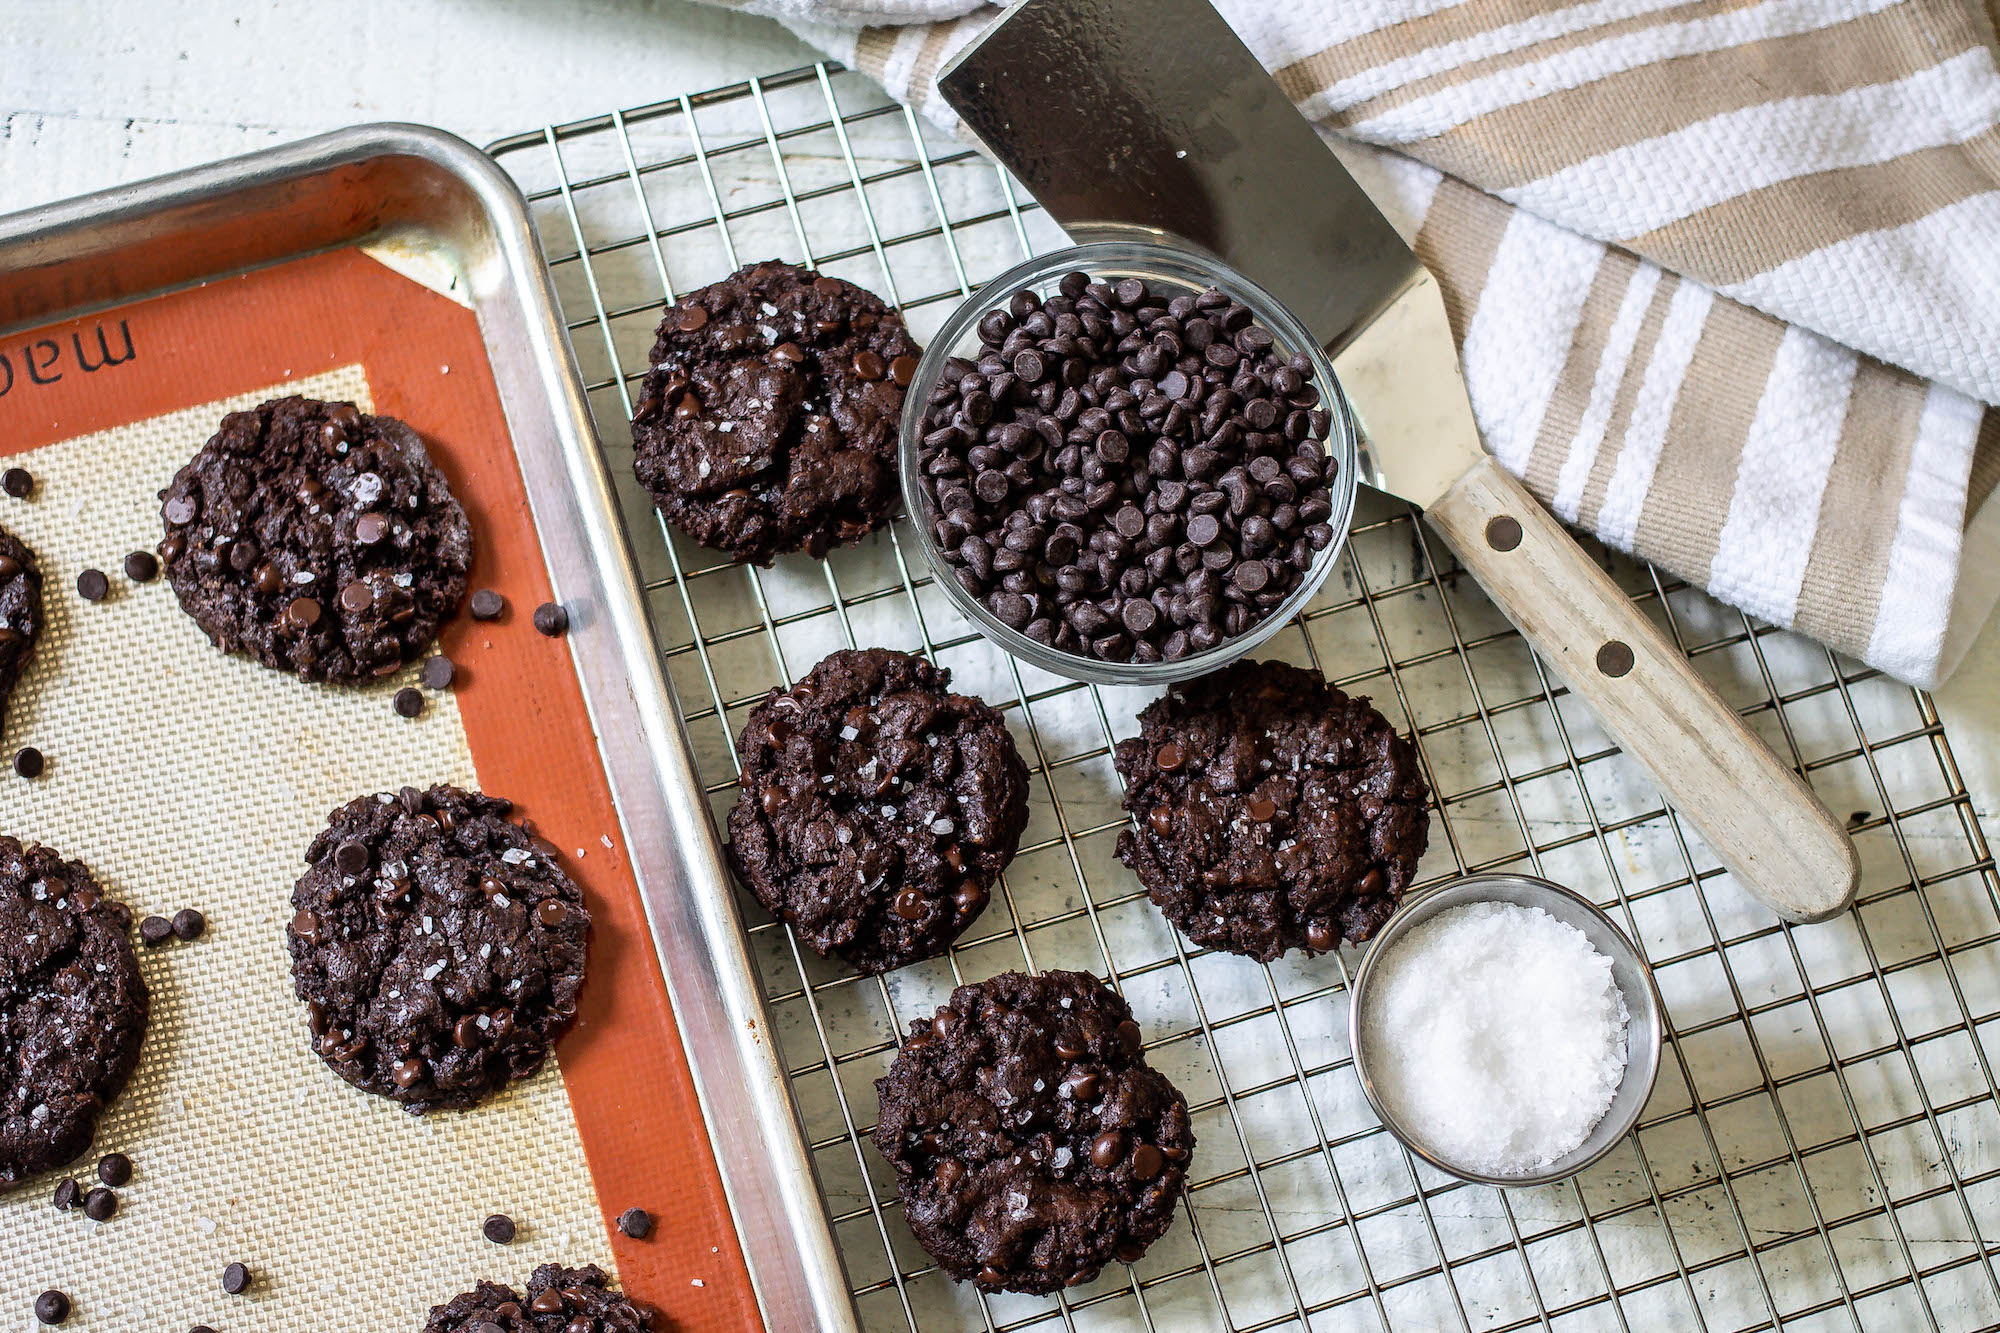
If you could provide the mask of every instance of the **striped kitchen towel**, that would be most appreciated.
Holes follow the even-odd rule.
[[[1475,411],[1488,448],[1561,517],[1748,610],[1923,686],[1949,675],[2000,592],[2000,328],[2000,73],[1991,0],[1219,0],[1215,3],[1305,114],[1335,140],[1446,287]],[[776,17],[949,129],[954,119],[935,91],[935,71],[1000,10],[977,0],[718,0]]]

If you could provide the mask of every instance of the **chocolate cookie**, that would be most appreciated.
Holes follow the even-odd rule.
[[[128,937],[130,914],[124,906],[107,898],[86,868],[51,849],[0,835],[0,1194],[37,1173],[68,1163],[90,1147],[100,1113],[123,1087],[137,1063],[149,1012],[149,995]]]
[[[5,707],[10,693],[25,671],[42,627],[41,579],[31,550],[5,530],[0,530],[0,737],[5,735]]]
[[[225,417],[220,429],[160,494],[166,533],[158,551],[180,604],[218,647],[309,680],[356,682],[393,673],[418,654],[459,607],[473,553],[467,517],[415,431],[395,418],[362,415],[353,405],[289,397]]]
[[[663,1333],[670,1327],[650,1306],[632,1300],[612,1288],[610,1275],[593,1265],[573,1269],[546,1263],[535,1270],[524,1293],[498,1283],[480,1282],[476,1288],[432,1309],[423,1333],[564,1333],[581,1328],[596,1333],[642,1333],[656,1329]]]
[[[1118,839],[1117,852],[1168,919],[1197,944],[1270,961],[1293,947],[1321,951],[1368,939],[1392,913],[1427,844],[1428,790],[1414,750],[1366,700],[1351,698],[1312,672],[1275,662],[1239,662],[1153,701],[1140,715],[1141,734],[1116,746],[1114,763],[1127,785],[1123,807],[1137,822]]]
[[[1000,713],[977,699],[946,692],[951,673],[914,656],[885,649],[835,651],[790,691],[773,691],[751,714],[737,741],[743,789],[729,819],[731,861],[736,873],[773,915],[791,924],[801,940],[823,956],[839,955],[865,973],[878,973],[941,954],[988,904],[991,885],[1013,855],[1027,820],[1027,773]]]
[[[1170,1227],[1195,1141],[1184,1096],[1143,1060],[1140,1030],[1124,1000],[1086,973],[1054,971],[1038,975],[1011,972],[958,988],[933,1019],[917,1019],[888,1074],[875,1083],[881,1106],[874,1142],[894,1169],[907,1220],[920,1244],[953,1277],[990,1289],[1042,1294],[1089,1281],[1112,1259],[1132,1263]]]
[[[507,818],[511,802],[446,786],[360,797],[335,811],[305,853],[311,867],[295,886],[288,937],[296,993],[307,1005],[314,1050],[355,1087],[400,1101],[411,1112],[469,1108],[509,1083],[534,1073],[573,1018],[583,978],[589,920],[580,890],[558,863],[558,849]]]
[[[768,566],[777,554],[804,549],[816,558],[883,525],[899,506],[897,451],[903,399],[920,355],[898,316],[875,295],[841,280],[768,260],[683,298],[665,312],[634,418],[635,473],[666,518],[705,545],[726,551],[738,560]]]

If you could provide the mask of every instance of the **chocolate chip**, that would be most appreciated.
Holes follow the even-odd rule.
[[[1107,1130],[1097,1135],[1090,1143],[1088,1153],[1091,1164],[1103,1169],[1115,1167],[1124,1157],[1124,1136],[1120,1130]]]
[[[67,1320],[72,1310],[71,1298],[59,1290],[50,1289],[41,1293],[34,1302],[35,1317],[44,1325],[59,1325]]]
[[[1265,797],[1256,797],[1249,802],[1246,813],[1253,822],[1267,823],[1275,816],[1277,808],[1275,801]]]
[[[709,323],[709,314],[705,308],[697,304],[692,304],[685,307],[679,312],[676,323],[679,330],[684,333],[694,333],[704,328]]]
[[[372,856],[367,846],[361,842],[349,840],[339,843],[334,850],[334,866],[344,877],[357,878],[366,873],[372,862]]]
[[[1165,1158],[1159,1148],[1148,1144],[1140,1144],[1134,1148],[1132,1155],[1132,1167],[1134,1178],[1141,1182],[1148,1182],[1157,1178],[1164,1170]]]
[[[506,1215],[497,1213],[487,1217],[482,1226],[483,1235],[489,1242],[502,1245],[509,1244],[516,1238],[517,1230],[515,1222]]]
[[[545,1315],[557,1314],[564,1310],[564,1301],[560,1292],[552,1288],[546,1288],[535,1296],[529,1307],[533,1313]]]
[[[149,915],[142,920],[139,927],[140,938],[145,945],[155,947],[164,944],[172,935],[172,924],[167,918],[156,915]]]
[[[452,686],[456,671],[455,665],[451,659],[442,655],[436,655],[426,660],[421,670],[421,679],[424,686],[437,691],[447,690]]]
[[[625,1210],[618,1218],[617,1225],[620,1232],[631,1239],[643,1239],[651,1234],[653,1227],[653,1218],[646,1210],[636,1207]]]
[[[206,922],[204,914],[197,909],[184,908],[174,914],[171,923],[171,929],[176,938],[183,942],[191,942],[199,938],[205,932]]]
[[[1326,922],[1312,922],[1307,925],[1306,931],[1308,947],[1313,950],[1324,952],[1337,948],[1341,938],[1340,930]]]
[[[94,1221],[103,1222],[110,1220],[117,1213],[119,1206],[119,1197],[109,1188],[99,1186],[92,1188],[85,1194],[82,1207],[87,1217]]]
[[[70,1211],[76,1209],[82,1201],[82,1190],[77,1180],[73,1178],[66,1178],[58,1183],[53,1194],[52,1203],[55,1208],[62,1211]]]
[[[555,929],[563,925],[569,918],[569,911],[563,903],[554,899],[548,899],[538,905],[534,914],[537,924],[544,928]]]
[[[221,1285],[224,1292],[233,1295],[241,1295],[248,1291],[253,1282],[253,1274],[242,1262],[230,1262],[223,1271]]]
[[[407,719],[416,719],[425,711],[425,700],[421,691],[414,687],[403,687],[393,696],[392,705],[397,714]]]
[[[391,1079],[398,1088],[409,1089],[424,1079],[429,1072],[427,1064],[421,1058],[411,1057],[397,1063],[391,1070]]]
[[[309,597],[299,597],[290,602],[285,609],[284,616],[287,622],[301,630],[309,630],[319,621],[323,613],[322,607],[316,599]]]
[[[126,577],[135,582],[143,583],[152,581],[158,576],[159,568],[158,558],[152,552],[134,551],[124,558],[123,567]]]
[[[0,473],[0,489],[13,498],[22,499],[26,498],[32,493],[35,484],[33,476],[25,468],[11,467]]]
[[[133,1165],[129,1157],[121,1153],[110,1153],[101,1158],[97,1166],[97,1176],[104,1185],[114,1187],[123,1187],[129,1183],[133,1174]]]
[[[21,748],[14,756],[13,763],[14,770],[20,777],[32,779],[40,776],[45,769],[45,759],[41,751],[31,746]]]
[[[94,568],[87,568],[77,576],[76,587],[79,595],[92,603],[103,601],[109,591],[109,582],[107,576],[101,571]]]
[[[482,588],[473,592],[469,601],[469,612],[473,619],[481,621],[495,621],[503,614],[506,604],[504,598],[497,591]]]
[[[1183,747],[1176,742],[1170,741],[1160,746],[1155,756],[1156,765],[1164,772],[1171,773],[1179,770],[1187,760]]]
[[[548,602],[537,606],[533,614],[533,623],[536,630],[543,635],[551,638],[563,636],[569,628],[569,614],[561,604],[554,602]]]

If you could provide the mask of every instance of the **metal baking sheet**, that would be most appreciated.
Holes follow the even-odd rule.
[[[738,1230],[758,1239],[792,1232],[795,1244],[747,1246],[744,1257],[771,1327],[809,1327],[823,1310],[835,1326],[850,1306],[812,1195],[808,1163],[736,920],[727,900],[691,891],[691,885],[720,876],[699,792],[649,635],[646,617],[539,248],[520,194],[489,158],[445,133],[410,126],[368,126],[0,219],[0,353],[9,357],[6,383],[19,410],[44,381],[25,369],[46,340],[22,333],[156,296],[174,310],[203,303],[234,281],[297,303],[335,299],[308,279],[285,287],[297,270],[337,269],[359,252],[472,310],[478,320],[474,350],[487,361],[519,477],[509,484],[532,504],[532,529],[525,510],[508,522],[523,525],[520,542],[487,556],[518,572],[517,601],[549,588],[572,612],[567,647],[595,735],[594,751],[619,816],[598,838],[578,836],[576,871],[587,884],[608,858],[627,856],[650,923],[709,1134],[693,1136],[697,1151],[712,1149]],[[395,1292],[396,1301],[419,1311],[484,1277],[525,1278],[528,1259],[623,1254],[650,1273],[711,1264],[713,1288],[741,1289],[735,1255],[704,1244],[698,1256],[668,1250],[681,1220],[664,1218],[657,1254],[628,1247],[622,1239],[572,1230],[577,1204],[588,1228],[633,1200],[613,1197],[552,1202],[550,1222],[512,1251],[471,1250],[448,1290]],[[194,1227],[193,1247],[217,1233],[215,1217],[173,1217],[173,1181],[159,1179],[144,1210],[136,1200],[119,1226],[121,1262],[165,1257],[171,1237]],[[150,955],[159,1013],[149,1057],[171,1062],[184,1014],[166,962]],[[271,1272],[265,1320],[292,1328],[287,1302],[317,1281],[339,1289],[341,1246],[320,1273]],[[388,1114],[412,1153],[428,1140],[479,1133],[476,1118],[407,1121],[378,1105],[359,1103],[353,1114]],[[159,331],[177,342],[176,352],[214,337],[217,357],[249,354],[242,333],[175,317]],[[50,1282],[64,1275],[42,1270],[90,1239],[50,1233],[28,1249],[40,1262],[16,1266],[4,1284]],[[139,728],[177,726],[175,689],[146,685],[124,696]],[[590,1163],[600,1185],[620,1179],[620,1166],[656,1173],[672,1148],[665,1142],[618,1145],[621,1161]],[[185,864],[154,864],[133,875],[140,910],[185,888]],[[287,365],[270,373],[270,383],[349,392],[358,382],[345,372]],[[651,1066],[634,1068],[623,1094],[650,1108],[628,1117],[638,1125],[669,1099],[645,1082]],[[409,348],[396,350],[397,374],[450,376],[451,365],[403,365],[429,352],[413,329]],[[91,1318],[107,1327],[144,1325],[144,1292],[117,1315],[100,1304]],[[89,382],[115,398],[131,375],[121,366],[72,367],[73,376],[110,370]],[[24,1227],[40,1225],[26,1210],[47,1211],[44,1190],[0,1201]],[[0,790],[0,825],[32,838],[35,827],[13,827],[34,809]],[[722,1309],[723,1289],[701,1296],[683,1274],[678,1309]],[[117,477],[120,505],[136,485],[137,512],[164,477]],[[668,1024],[660,1022],[648,1051],[677,1066],[682,1059]],[[502,1202],[506,1162],[493,1158],[476,1184]],[[282,953],[282,928],[268,941],[243,942],[259,968]],[[185,624],[177,624],[204,668],[221,659]],[[84,481],[46,502],[84,506],[95,487]],[[49,599],[65,599],[74,568],[49,570]],[[634,992],[630,1019],[619,997],[621,1024],[655,1022]],[[271,1182],[234,1182],[224,1170],[216,1190],[256,1192]],[[122,1099],[157,1117],[155,1088]],[[297,762],[337,768],[338,754],[322,760],[307,745]],[[63,706],[95,714],[105,701],[78,697]],[[219,938],[241,938],[243,922],[218,922]],[[157,774],[107,774],[106,781],[150,782]],[[289,707],[325,710],[335,702],[300,698]],[[629,908],[643,949],[645,925],[636,903]],[[55,765],[87,763],[84,754],[56,754]],[[386,695],[359,703],[388,716]],[[515,1204],[532,1228],[535,1199]],[[209,1145],[215,1161],[229,1162],[227,1143]],[[279,979],[272,988],[290,1012],[289,988]],[[295,733],[309,743],[317,733],[302,719]],[[298,1163],[315,1160],[313,1145],[300,1143]],[[612,947],[609,933],[600,929],[595,951]],[[601,1034],[574,1039],[601,1051]],[[90,553],[113,564],[123,550]],[[158,818],[173,823],[171,794]],[[513,620],[524,624],[528,606],[516,605]],[[460,363],[461,381],[479,368]],[[335,1171],[356,1168],[336,1156]],[[60,372],[40,361],[42,376]]]
[[[696,775],[719,818],[736,796],[731,738],[753,702],[843,644],[882,644],[929,653],[1007,715],[1033,772],[1033,821],[995,903],[946,959],[873,980],[815,959],[746,900],[741,911],[860,1323],[869,1330],[1014,1329],[1963,1329],[2000,1327],[2000,1166],[1990,1043],[2000,1011],[2000,881],[1929,698],[1622,559],[1609,562],[1623,584],[1852,828],[1867,868],[1857,909],[1821,926],[1785,927],[1742,894],[1401,504],[1368,499],[1339,573],[1270,652],[1319,668],[1414,733],[1437,796],[1423,883],[1475,869],[1525,869],[1572,885],[1606,907],[1652,962],[1670,1030],[1658,1090],[1636,1135],[1576,1182],[1512,1192],[1459,1184],[1410,1159],[1366,1112],[1344,1043],[1348,955],[1259,965],[1185,947],[1110,853],[1123,819],[1109,753],[1146,699],[1044,676],[999,654],[956,617],[923,572],[906,526],[820,562],[789,558],[766,572],[734,566],[661,526],[630,474],[629,413],[661,308],[675,296],[767,255],[813,263],[900,303],[921,340],[978,283],[1063,237],[1001,173],[853,75],[824,64],[519,135],[490,149],[529,193],[602,439]],[[879,1077],[912,1017],[929,1012],[955,982],[1018,966],[1091,968],[1132,999],[1152,1058],[1190,1095],[1200,1140],[1181,1221],[1138,1264],[1058,1297],[983,1296],[939,1274],[902,1224],[891,1175],[868,1141]],[[703,848],[697,891],[721,899],[734,892]]]

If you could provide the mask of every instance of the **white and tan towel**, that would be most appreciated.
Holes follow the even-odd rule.
[[[1923,686],[1949,675],[2000,592],[2000,350],[2000,86],[1993,11],[1978,0],[1286,0],[1216,0],[1217,6],[1322,132],[1386,151],[1389,201],[1449,290],[1473,403],[1489,449],[1563,518],[1748,610]],[[934,89],[937,68],[1000,11],[978,0],[716,0],[776,17],[949,129],[954,119]]]

